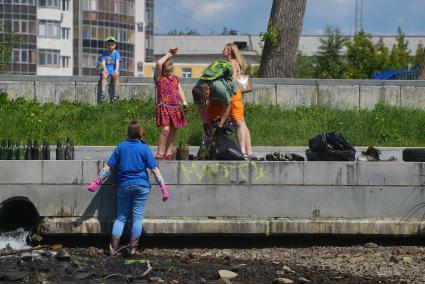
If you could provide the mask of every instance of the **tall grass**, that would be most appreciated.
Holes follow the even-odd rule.
[[[245,105],[245,111],[247,124],[250,130],[253,145],[274,146],[288,146],[307,145],[309,139],[322,131],[335,131],[340,132],[355,145],[394,146],[425,146],[425,111],[379,105],[372,110],[343,110],[320,106],[288,110],[277,107],[257,105]],[[4,93],[0,97],[0,139],[25,140],[30,138],[40,140],[45,138],[51,143],[55,143],[56,139],[72,138],[76,145],[115,145],[120,141],[126,138],[126,128],[129,121],[135,119],[141,122],[147,134],[147,143],[156,145],[159,132],[155,122],[155,102],[139,100],[121,101],[115,104],[104,103],[98,106],[79,103],[62,102],[58,105],[49,103],[42,105],[35,101],[27,101],[23,99],[8,100]],[[178,130],[175,142],[186,142],[190,145],[199,145],[202,133],[202,126],[195,108],[191,106],[188,116],[189,126],[183,129]]]

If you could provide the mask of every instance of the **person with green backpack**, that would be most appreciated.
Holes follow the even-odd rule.
[[[192,92],[194,101],[203,122],[205,133],[210,136],[212,131],[211,121],[220,116],[219,130],[223,125],[229,116],[235,126],[237,139],[242,152],[247,160],[258,160],[259,158],[253,154],[250,133],[244,118],[244,108],[242,94],[236,82],[239,75],[244,73],[246,67],[246,63],[237,46],[230,43],[223,48],[223,56],[228,60],[216,60],[205,70],[198,83],[194,88]]]

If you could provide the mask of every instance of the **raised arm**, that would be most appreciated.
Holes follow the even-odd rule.
[[[160,76],[162,72],[162,67],[165,62],[170,58],[177,53],[178,48],[174,48],[169,50],[168,53],[161,57],[156,63],[155,69],[154,76],[155,81],[157,81]]]

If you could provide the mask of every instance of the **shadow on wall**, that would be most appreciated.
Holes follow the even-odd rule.
[[[115,217],[116,211],[116,185],[102,185],[94,195],[90,203],[82,214],[75,221],[73,225],[74,226],[74,230],[80,233],[96,233],[101,232],[101,234],[110,234],[112,227],[112,223]],[[93,221],[92,218],[96,219],[100,222],[93,224],[95,223],[86,221]]]

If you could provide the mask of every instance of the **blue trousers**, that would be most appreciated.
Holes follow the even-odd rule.
[[[117,192],[117,215],[113,226],[112,233],[113,238],[120,238],[122,234],[124,226],[129,216],[130,209],[132,213],[132,225],[131,238],[139,238],[141,234],[142,230],[142,223],[143,221],[145,204],[147,200],[150,190],[148,187],[137,185],[128,185],[130,186],[120,187]]]

